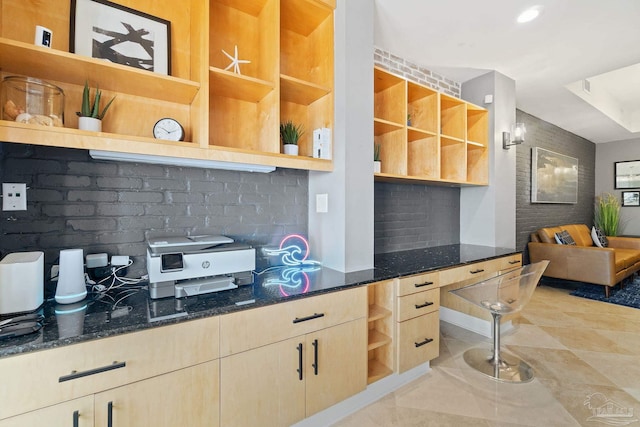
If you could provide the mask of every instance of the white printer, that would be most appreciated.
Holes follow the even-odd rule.
[[[240,285],[253,283],[252,272],[255,268],[255,249],[248,245],[236,243],[232,239],[225,236],[208,235],[194,236],[156,238],[148,240],[147,259],[147,266],[149,277],[149,293],[151,298],[155,299],[173,296],[179,298],[236,288]]]

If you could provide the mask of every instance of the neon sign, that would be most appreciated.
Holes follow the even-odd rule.
[[[266,279],[263,283],[263,286],[278,286],[281,295],[286,297],[294,293],[298,294],[308,292],[310,285],[310,280],[307,273],[320,270],[321,263],[308,259],[310,251],[308,241],[302,236],[298,234],[287,235],[281,242],[278,249],[264,249],[265,254],[272,256],[279,256],[284,267],[280,272],[279,276]]]

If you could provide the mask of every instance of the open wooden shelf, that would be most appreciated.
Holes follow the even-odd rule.
[[[379,380],[393,373],[392,369],[375,359],[369,361],[368,370],[368,378],[367,383],[370,384]]]
[[[327,18],[332,17],[333,7],[328,7],[313,0],[281,0],[280,4],[281,12],[281,25],[283,29],[291,31],[301,35],[307,37],[321,25]]]
[[[232,72],[219,69],[214,67],[210,67],[210,85],[212,94],[219,96],[252,102],[259,102],[275,88],[274,83],[247,76],[240,75]]]
[[[188,105],[192,102],[200,87],[198,82],[163,75],[126,66],[62,51],[33,45],[0,37],[0,70],[5,73],[33,77],[49,81],[61,82],[81,86],[88,80],[91,86],[96,86],[103,90],[123,93],[136,96]]]
[[[368,344],[368,350],[370,351],[383,346],[391,343],[392,339],[386,335],[383,334],[374,329],[369,331]]]
[[[379,306],[375,304],[369,305],[369,311],[368,322],[371,322],[391,316],[392,316],[392,311],[383,307]]]
[[[374,67],[374,144],[380,145],[381,172],[373,175],[378,182],[415,183],[454,186],[465,186],[488,185],[488,111],[465,101],[436,91],[423,85],[407,80],[379,67]]]
[[[280,77],[281,99],[286,102],[290,102],[302,105],[307,106],[332,92],[331,88],[304,81],[290,76],[282,75]]]

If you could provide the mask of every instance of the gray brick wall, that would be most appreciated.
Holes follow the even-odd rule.
[[[518,250],[525,250],[531,233],[541,227],[572,223],[584,223],[591,227],[593,220],[593,212],[595,189],[595,144],[587,140],[517,109],[516,114],[517,122],[524,122],[527,130],[525,143],[510,149],[516,149],[517,176],[516,193],[516,244]],[[531,203],[531,152],[533,147],[539,147],[572,157],[578,158],[578,204],[545,204]]]
[[[461,94],[461,86],[459,82],[454,81],[415,63],[411,60],[405,59],[381,48],[375,46],[374,53],[374,64],[390,72],[403,77],[409,80],[455,97],[460,98]]]
[[[90,159],[88,151],[17,144],[0,143],[0,177],[3,182],[25,182],[28,186],[28,211],[0,212],[0,252],[44,250],[46,265],[52,265],[61,249],[79,247],[85,249],[85,254],[103,252],[133,256],[135,261],[131,274],[143,274],[145,268],[146,238],[168,235],[222,234],[256,246],[275,244],[285,235],[291,233],[307,233],[308,175],[306,171],[280,169],[268,174],[98,161]]]
[[[459,243],[460,229],[460,189],[456,188],[409,184],[394,184],[377,182],[375,186],[374,237],[374,253],[385,253],[412,249]]]

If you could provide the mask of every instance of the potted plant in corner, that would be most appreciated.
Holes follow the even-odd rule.
[[[620,210],[621,206],[619,200],[613,194],[605,193],[596,198],[596,202],[594,220],[594,225],[600,229],[607,236],[617,236],[620,218]]]
[[[303,125],[296,125],[290,120],[280,124],[280,134],[284,149],[284,154],[294,155],[298,155],[298,141],[304,132],[302,126]]]
[[[380,155],[381,145],[379,144],[375,144],[374,147],[374,173],[380,173],[381,171],[381,164]]]
[[[92,103],[91,99],[91,95],[88,81],[85,81],[82,100],[81,111],[75,113],[79,116],[78,123],[78,129],[100,132],[102,128],[101,126],[102,120],[115,98],[114,96],[101,111],[100,108],[101,91],[97,89]]]

